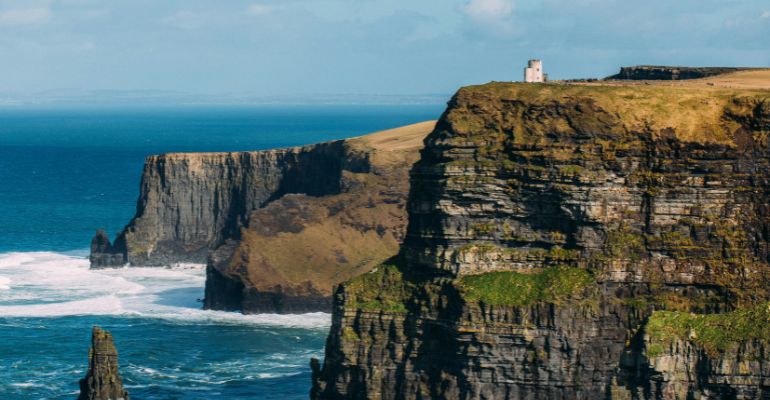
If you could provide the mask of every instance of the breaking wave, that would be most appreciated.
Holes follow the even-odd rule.
[[[26,252],[22,253],[0,253],[0,317],[57,317],[87,315],[105,315],[162,319],[181,324],[249,324],[298,328],[327,329],[332,321],[328,313],[315,313],[292,315],[262,314],[254,315],[243,315],[238,313],[202,310],[201,300],[204,294],[205,265],[182,265],[164,268],[130,268],[91,270],[87,258],[77,255],[47,252]]]

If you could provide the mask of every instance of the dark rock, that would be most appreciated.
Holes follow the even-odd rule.
[[[123,388],[118,369],[118,354],[113,341],[112,335],[98,327],[93,327],[92,336],[91,347],[89,351],[89,365],[86,377],[80,380],[80,391],[79,400],[129,400],[129,395]]]
[[[90,257],[89,257],[92,268],[101,268],[120,267],[124,266],[126,262],[125,257],[125,253],[122,247],[118,243],[114,247],[110,242],[109,237],[103,229],[98,229],[91,242],[90,253]]]

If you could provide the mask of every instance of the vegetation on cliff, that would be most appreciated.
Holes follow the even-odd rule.
[[[735,346],[740,343],[753,340],[760,340],[770,344],[770,303],[763,303],[725,313],[711,314],[698,314],[680,311],[656,311],[650,317],[645,327],[645,331],[651,339],[651,344],[646,351],[651,358],[662,353],[665,344],[669,344],[674,340],[688,340],[701,346],[708,353],[713,356],[717,356],[721,353],[730,350],[735,350]]]
[[[728,144],[733,142],[733,134],[740,126],[739,117],[752,117],[756,107],[770,100],[770,95],[765,90],[736,90],[708,87],[654,86],[570,85],[491,83],[483,85],[466,87],[459,90],[454,100],[455,106],[444,116],[458,138],[466,137],[473,140],[487,140],[491,145],[505,138],[498,135],[513,131],[518,133],[512,138],[519,144],[543,144],[563,135],[585,134],[599,140],[606,135],[625,137],[632,141],[639,141],[641,133],[648,133],[654,138],[668,136],[687,142]]]
[[[553,303],[558,303],[577,293],[590,284],[595,282],[590,273],[585,269],[562,266],[548,268],[537,272],[526,273],[511,271],[492,272],[476,275],[467,275],[460,278],[459,283],[464,299],[469,302],[482,302],[489,305],[524,306],[538,302]]]
[[[412,282],[406,280],[403,273],[396,264],[399,258],[394,258],[383,264],[376,267],[371,271],[354,278],[344,284],[347,300],[352,307],[368,311],[407,312],[406,303],[413,293],[415,286]]]

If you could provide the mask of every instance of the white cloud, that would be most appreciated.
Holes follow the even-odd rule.
[[[472,18],[482,20],[498,20],[508,18],[513,14],[514,8],[513,0],[471,0],[461,8],[462,12]]]
[[[760,18],[765,19],[770,19],[770,11],[765,11],[765,12],[761,14]]]
[[[268,5],[260,4],[252,4],[247,8],[247,12],[252,15],[261,16],[270,14],[275,11],[276,7]]]
[[[45,7],[39,7],[37,8],[22,8],[10,9],[0,12],[0,26],[24,26],[45,24],[51,20],[52,14],[50,9]]]

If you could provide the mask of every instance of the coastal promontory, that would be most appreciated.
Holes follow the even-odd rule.
[[[424,138],[433,128],[435,122],[425,122],[396,129],[350,139],[284,149],[228,153],[175,153],[147,157],[142,175],[136,215],[112,243],[103,231],[98,232],[91,244],[91,267],[96,268],[123,266],[160,266],[181,263],[207,263],[207,279],[204,306],[209,309],[238,310],[246,313],[330,311],[332,291],[335,285],[369,270],[397,252],[405,233],[407,215],[405,205],[409,187],[409,170],[416,160]]]
[[[758,399],[770,396],[770,233],[770,91],[728,87],[699,80],[691,85],[603,83],[553,84],[493,83],[459,89],[432,132],[411,175],[408,231],[399,256],[341,285],[335,295],[333,322],[323,362],[314,361],[312,399],[372,398],[383,399]],[[719,82],[740,80],[736,74]]]

